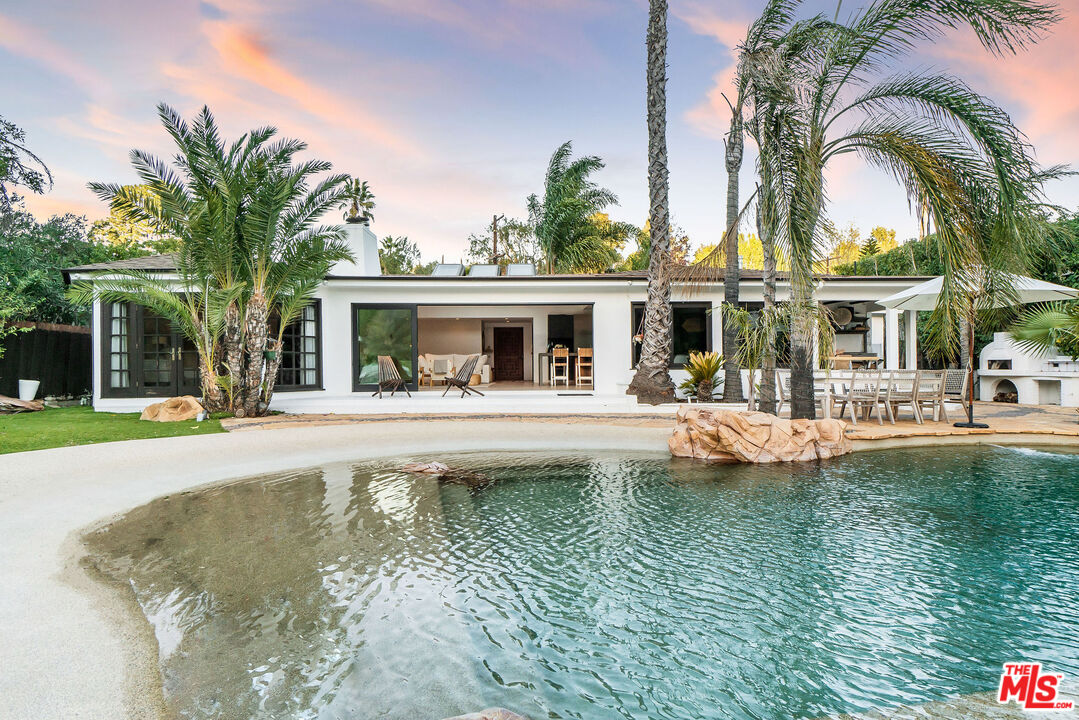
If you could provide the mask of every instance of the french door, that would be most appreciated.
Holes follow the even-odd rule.
[[[141,387],[141,394],[149,396],[201,395],[198,371],[198,355],[193,343],[178,332],[169,319],[160,316],[145,308],[140,308],[141,321],[137,325],[141,330],[137,347],[137,381]]]

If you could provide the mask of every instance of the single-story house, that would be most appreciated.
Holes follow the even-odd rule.
[[[301,319],[287,329],[273,408],[292,412],[352,412],[373,403],[379,354],[396,358],[413,391],[442,393],[438,379],[472,353],[483,356],[474,379],[487,397],[500,392],[545,391],[552,396],[570,393],[623,397],[641,348],[635,337],[641,330],[648,281],[644,272],[538,275],[532,266],[475,265],[466,273],[462,265],[440,265],[432,276],[385,276],[380,273],[376,236],[366,224],[345,226],[357,261],[335,264]],[[137,411],[162,397],[198,393],[197,357],[192,347],[167,320],[132,304],[97,302],[93,309],[94,359],[94,407],[103,411]],[[882,358],[886,368],[914,367],[917,355],[915,313],[886,310],[875,301],[924,281],[926,277],[844,276],[821,276],[816,297],[830,309],[840,326],[836,339],[837,349]],[[691,351],[722,351],[721,312],[724,286],[720,283],[692,291],[677,285],[673,288],[672,374],[676,381],[685,377],[681,367]],[[550,385],[551,349],[569,348],[572,362],[581,349],[594,351],[594,384],[579,384],[571,368],[569,384]],[[123,267],[168,275],[174,269],[170,256],[154,256],[71,268],[65,271],[70,282],[99,278]],[[740,300],[749,308],[763,306],[761,273],[744,269],[741,274]],[[777,293],[782,300],[790,289],[781,277]]]

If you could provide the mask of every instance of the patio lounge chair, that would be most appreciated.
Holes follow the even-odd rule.
[[[391,389],[391,397],[394,395],[397,389],[403,389],[409,397],[412,397],[407,387],[407,383],[402,377],[395,359],[390,356],[378,356],[378,371],[379,375],[378,384],[378,388],[371,396],[378,395],[381,400],[384,389]]]
[[[462,367],[454,377],[445,377],[446,389],[443,394],[443,398],[450,388],[457,388],[462,390],[461,398],[468,394],[473,393],[482,396],[485,394],[469,386],[476,367],[480,355],[470,355]]]

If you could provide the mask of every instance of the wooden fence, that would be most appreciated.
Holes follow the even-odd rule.
[[[49,396],[80,395],[91,391],[92,385],[91,333],[89,327],[83,327],[45,323],[16,323],[31,329],[7,337],[3,342],[4,353],[0,360],[0,394],[17,398],[19,379],[39,380],[41,384],[37,395],[39,399]]]

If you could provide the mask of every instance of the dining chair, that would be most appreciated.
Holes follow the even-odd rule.
[[[852,424],[857,426],[857,415],[864,411],[866,415],[867,420],[875,409],[879,425],[883,425],[880,390],[881,386],[881,372],[876,370],[852,370],[847,399],[847,403]]]
[[[563,381],[567,387],[569,383],[569,349],[565,347],[557,348],[552,348],[551,363],[551,386],[556,385],[559,380]]]
[[[945,407],[947,383],[946,385],[947,371],[943,370],[922,370],[919,374],[916,401],[920,413],[925,409],[929,409],[933,420],[939,422],[950,422]]]
[[[923,422],[918,401],[918,371],[912,370],[899,370],[886,373],[883,380],[884,386],[884,402],[890,422],[895,424],[900,405],[908,405],[912,410],[915,420],[919,425]]]
[[[579,348],[576,360],[576,385],[593,385],[593,348]]]

